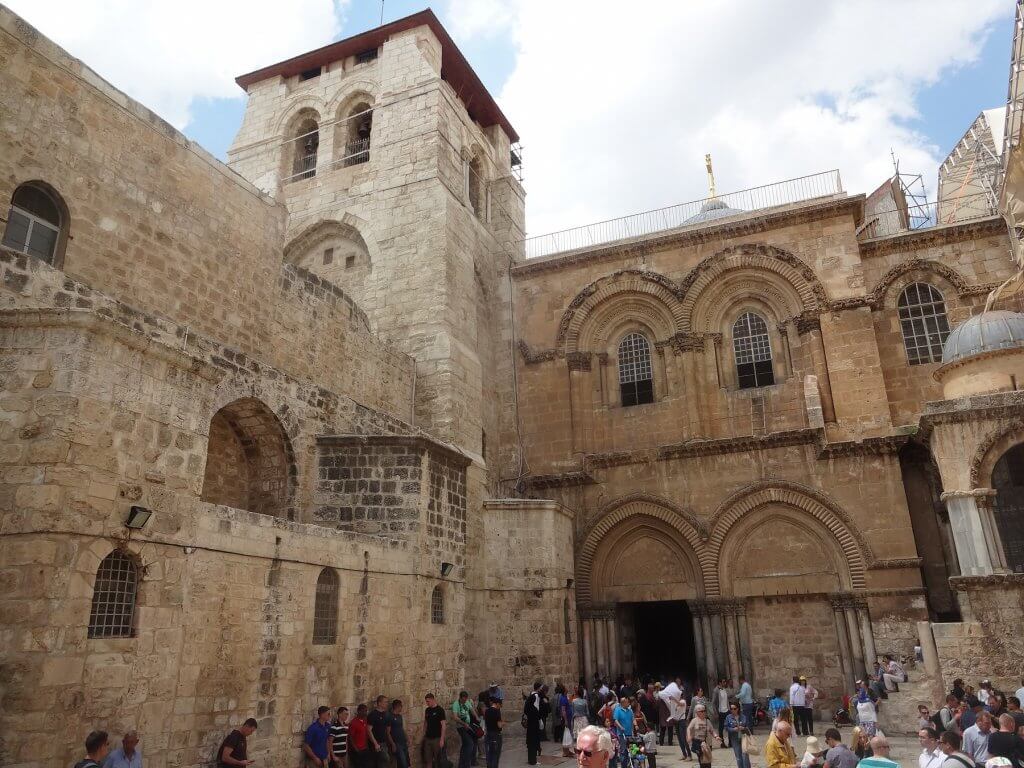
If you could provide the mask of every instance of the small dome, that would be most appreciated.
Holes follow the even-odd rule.
[[[1011,348],[1024,348],[1024,314],[999,310],[994,310],[973,316],[955,328],[949,335],[944,345],[942,359],[943,364],[947,364],[989,351]]]
[[[693,216],[686,219],[683,223],[685,225],[694,224],[743,213],[745,212],[741,210],[729,207],[725,202],[718,198],[712,198],[703,203],[699,212]]]

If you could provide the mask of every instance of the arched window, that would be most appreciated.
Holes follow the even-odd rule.
[[[570,613],[569,600],[567,598],[563,600],[563,612],[564,634],[564,640],[565,644],[571,644],[572,641],[571,636]]]
[[[742,315],[733,325],[733,344],[739,389],[763,387],[774,384],[774,377],[772,355],[767,326],[763,318],[755,313],[748,312]]]
[[[336,572],[330,568],[324,568],[318,577],[315,595],[313,633],[313,644],[322,645],[334,645],[337,641],[338,605],[339,599],[339,580]]]
[[[1024,573],[1024,444],[1020,444],[1010,449],[1000,457],[993,470],[992,485],[996,491],[995,514],[997,525],[1004,550],[1007,567],[1013,572]]]
[[[137,594],[138,578],[137,566],[131,556],[122,550],[114,550],[102,560],[98,569],[93,593],[88,631],[88,638],[130,637],[134,635],[134,614]]]
[[[466,165],[466,179],[467,195],[470,206],[477,218],[485,219],[484,192],[485,186],[483,178],[483,167],[479,158],[475,157]]]
[[[431,623],[440,625],[445,623],[445,616],[444,593],[441,585],[436,585],[432,591],[431,600]]]
[[[288,180],[306,179],[315,176],[316,172],[319,137],[318,123],[311,116],[300,122],[292,142],[293,146],[293,161],[292,174]]]
[[[620,342],[618,348],[618,366],[621,401],[622,406],[626,407],[653,402],[653,375],[649,342],[643,335],[635,332],[626,335]]]
[[[914,365],[941,362],[943,345],[950,331],[943,296],[939,290],[927,283],[912,283],[903,290],[898,300],[898,311],[908,363]]]
[[[343,165],[347,167],[368,162],[370,158],[370,147],[373,117],[372,105],[365,102],[360,102],[351,109],[347,118],[346,142],[343,154]]]
[[[12,198],[2,242],[4,246],[41,259],[58,267],[56,257],[62,241],[62,228],[67,226],[66,215],[62,215],[63,204],[41,184],[31,182],[21,185],[16,189]]]

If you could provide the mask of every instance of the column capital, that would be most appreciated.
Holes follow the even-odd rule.
[[[567,365],[570,371],[591,371],[591,352],[571,352],[566,354],[566,359]]]
[[[856,610],[860,609],[865,610],[868,608],[866,597],[860,594],[851,592],[841,592],[837,593],[830,593],[828,596],[829,603],[834,610],[844,610],[851,609]]]
[[[584,620],[591,619],[598,619],[603,620],[614,619],[616,614],[614,606],[586,606],[577,608],[579,618]]]
[[[705,599],[688,601],[692,612],[696,615],[745,615],[746,611],[746,600],[743,598],[713,598],[711,599]]]

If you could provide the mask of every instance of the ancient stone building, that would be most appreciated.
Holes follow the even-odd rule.
[[[878,653],[927,645],[935,677],[965,671],[964,658],[983,659],[986,673],[1009,678],[1015,645],[983,620],[986,613],[1019,623],[1021,554],[1021,324],[1008,290],[993,313],[980,312],[990,291],[1015,273],[1014,240],[990,199],[947,223],[910,208],[897,178],[867,197],[844,192],[834,172],[707,200],[612,224],[526,239],[515,130],[429,10],[238,78],[249,104],[225,166],[0,6],[0,196],[5,200],[0,283],[0,764],[57,767],[71,762],[88,730],[139,728],[148,766],[205,766],[226,730],[251,715],[261,723],[250,750],[270,765],[295,759],[299,735],[319,704],[351,704],[381,693],[406,700],[415,738],[426,691],[443,700],[499,679],[514,705],[529,682],[635,670],[704,679],[747,673],[761,693],[803,671],[834,702]],[[1000,155],[1013,171],[1019,126]]]

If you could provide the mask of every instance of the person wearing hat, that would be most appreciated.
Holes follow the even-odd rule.
[[[805,751],[800,763],[801,768],[815,768],[822,765],[822,752],[817,737],[811,736],[806,737]]]

